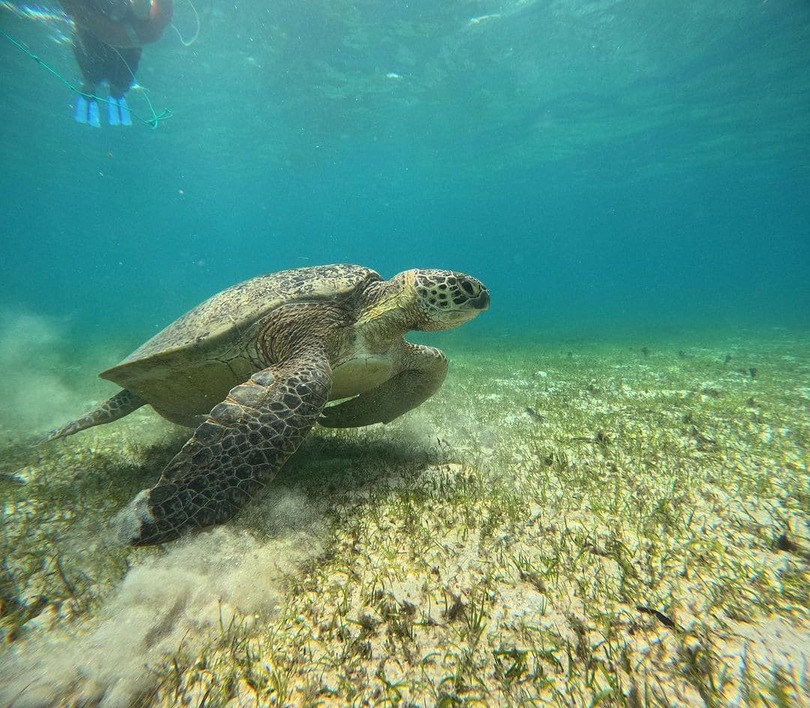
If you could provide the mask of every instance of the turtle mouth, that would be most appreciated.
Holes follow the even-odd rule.
[[[483,289],[479,295],[468,300],[469,305],[473,308],[479,310],[485,310],[489,308],[490,302],[490,296],[488,290]]]

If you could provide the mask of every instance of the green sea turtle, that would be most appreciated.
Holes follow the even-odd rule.
[[[137,545],[160,543],[177,537],[186,529],[222,523],[231,517],[261,488],[269,482],[317,422],[328,427],[352,427],[390,421],[425,401],[440,388],[447,372],[447,359],[439,349],[407,343],[402,336],[409,330],[441,330],[461,325],[489,307],[490,295],[483,284],[471,276],[447,270],[419,269],[405,271],[386,281],[373,270],[353,265],[333,265],[289,270],[254,278],[228,288],[188,312],[100,376],[120,385],[124,389],[85,416],[51,433],[45,440],[61,438],[96,425],[112,422],[147,404],[168,420],[197,429],[166,467],[156,485],[139,493],[117,517],[123,539]]]

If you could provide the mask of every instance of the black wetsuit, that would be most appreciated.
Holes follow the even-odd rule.
[[[96,85],[104,81],[109,82],[111,98],[121,98],[135,82],[135,76],[141,56],[143,44],[156,41],[170,21],[172,14],[172,0],[154,0],[147,6],[148,17],[140,17],[133,8],[133,0],[59,0],[65,11],[74,21],[75,29],[73,49],[84,80],[83,93],[94,94]]]
[[[74,38],[73,47],[74,54],[82,74],[84,82],[83,91],[90,93],[94,92],[95,86],[104,81],[109,81],[110,97],[119,98],[125,94],[135,82],[135,76],[142,53],[142,47],[115,48],[98,39],[89,32],[77,27]]]

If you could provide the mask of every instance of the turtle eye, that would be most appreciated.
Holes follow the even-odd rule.
[[[464,293],[471,297],[476,296],[479,292],[479,288],[472,282],[465,278],[459,280],[459,284]]]

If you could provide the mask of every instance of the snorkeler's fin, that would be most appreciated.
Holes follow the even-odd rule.
[[[77,95],[74,110],[74,120],[81,124],[87,124],[93,127],[100,127],[100,117],[98,104],[95,98],[82,94]]]
[[[100,128],[100,115],[98,103],[95,99],[91,99],[88,104],[88,124],[93,127]]]
[[[86,124],[88,116],[88,100],[82,95],[77,95],[74,107],[74,119],[77,123]]]
[[[120,114],[118,105],[116,99],[110,97],[108,104],[108,122],[110,126],[116,126],[120,125]]]
[[[116,126],[120,125],[127,126],[132,126],[131,113],[125,98],[122,96],[119,98],[110,97],[108,105],[108,121],[111,126]]]

